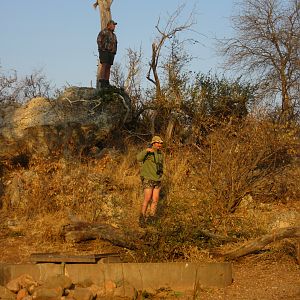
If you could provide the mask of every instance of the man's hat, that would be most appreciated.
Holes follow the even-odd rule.
[[[113,20],[109,20],[107,24],[107,25],[111,24],[116,25],[118,24],[114,21]]]
[[[151,141],[151,145],[152,144],[157,142],[158,143],[163,143],[163,139],[162,141],[161,137],[157,136],[154,136]]]

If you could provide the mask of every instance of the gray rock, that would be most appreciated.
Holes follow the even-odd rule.
[[[13,279],[6,284],[6,288],[15,293],[16,293],[22,289],[28,289],[32,286],[37,286],[38,284],[31,276],[27,274],[23,274],[23,275]]]
[[[81,287],[86,288],[92,286],[94,284],[92,280],[90,279],[86,279],[83,281],[78,283],[77,285]]]
[[[114,291],[114,296],[117,297],[124,297],[132,299],[135,299],[137,292],[134,287],[129,284],[130,283],[124,282],[121,286],[117,287]]]
[[[68,276],[64,275],[55,275],[57,276],[52,276],[48,278],[45,282],[43,286],[47,288],[54,288],[61,287],[63,290],[71,288],[73,284],[72,281]]]
[[[47,155],[53,151],[63,148],[63,150],[78,153],[86,146],[92,146],[99,142],[104,141],[112,132],[129,119],[130,111],[130,104],[125,95],[116,90],[108,93],[101,94],[92,88],[83,88],[73,87],[68,89],[56,100],[48,100],[44,98],[34,98],[24,105],[8,104],[1,104],[0,109],[0,140],[1,145],[0,152],[0,158],[9,158],[18,156],[21,153],[35,154],[35,153]]]
[[[40,286],[34,290],[33,295],[32,295],[34,299],[39,300],[60,300],[62,295],[63,295],[63,289],[60,287],[53,288],[49,288],[42,286]]]
[[[74,291],[73,295],[72,295],[74,299],[79,300],[92,300],[94,297],[93,293],[87,288],[76,288]]]
[[[23,300],[33,300],[32,296],[27,296],[22,299]]]
[[[21,288],[23,289],[19,290],[19,292],[18,292],[16,300],[22,300],[26,297],[29,296],[28,290],[25,288]]]
[[[96,284],[93,284],[87,288],[92,292],[92,293],[94,297],[102,297],[106,295],[106,292],[104,287],[100,287],[97,285]]]

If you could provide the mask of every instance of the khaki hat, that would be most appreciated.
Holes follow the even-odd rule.
[[[163,139],[162,141],[161,137],[157,136],[153,136],[152,141],[151,139],[151,144],[156,143],[156,142],[159,143],[163,143]]]
[[[118,25],[116,24],[118,23],[113,20],[109,20],[107,24],[108,26],[109,24]]]

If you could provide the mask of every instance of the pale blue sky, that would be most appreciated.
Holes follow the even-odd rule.
[[[91,81],[95,84],[97,57],[97,49],[96,38],[100,28],[99,11],[92,8],[93,0],[26,0],[20,1],[0,0],[0,65],[4,71],[15,69],[21,76],[30,74],[35,70],[41,69],[48,79],[59,88],[66,84],[85,86],[90,86]],[[151,44],[157,34],[155,26],[160,16],[162,22],[182,4],[187,3],[182,16],[178,21],[182,25],[195,5],[197,10],[196,23],[193,28],[196,32],[187,35],[199,41],[199,44],[189,45],[188,50],[196,58],[193,63],[193,71],[210,72],[218,72],[217,67],[222,58],[216,58],[214,37],[220,38],[227,37],[232,34],[230,26],[230,17],[232,13],[234,0],[188,0],[184,1],[172,0],[114,0],[112,7],[112,15],[114,20],[118,22],[116,33],[119,41],[118,50],[115,61],[122,64],[126,61],[126,49],[130,48],[138,50],[141,45],[144,55],[144,62],[146,66],[150,58]]]

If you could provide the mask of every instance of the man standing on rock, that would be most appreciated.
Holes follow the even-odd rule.
[[[146,149],[141,151],[137,156],[137,160],[141,163],[141,170],[140,174],[144,193],[144,199],[142,205],[141,212],[139,220],[140,226],[144,226],[148,222],[153,222],[155,219],[156,212],[160,194],[163,171],[164,158],[161,149],[163,144],[163,140],[158,136],[153,136],[151,143]],[[146,213],[149,205],[149,217]]]
[[[110,69],[113,64],[115,55],[117,51],[117,38],[114,32],[117,23],[111,19],[107,24],[106,28],[100,31],[98,35],[97,40],[99,55],[101,67],[100,66],[99,83],[99,87],[109,87]]]

